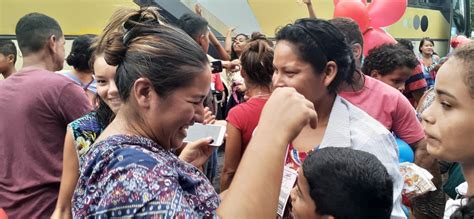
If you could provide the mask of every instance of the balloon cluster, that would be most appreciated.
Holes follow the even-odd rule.
[[[395,39],[383,30],[381,27],[385,27],[391,25],[396,22],[402,17],[406,10],[407,4],[407,0],[372,0],[372,3],[367,4],[366,0],[334,0],[335,9],[334,12],[334,17],[345,17],[350,18],[357,22],[363,34],[364,40],[364,55],[367,55],[369,50],[384,43],[396,43]]]

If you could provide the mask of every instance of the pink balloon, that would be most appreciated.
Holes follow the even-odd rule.
[[[364,40],[364,50],[363,52],[364,56],[367,56],[370,49],[374,48],[383,44],[396,44],[397,42],[396,40],[383,30],[379,28],[374,28],[366,31],[363,36]]]
[[[341,0],[336,6],[334,12],[334,17],[344,17],[353,19],[359,26],[361,31],[363,32],[368,28],[369,24],[369,17],[367,9],[365,5],[358,0]]]
[[[402,17],[406,10],[407,6],[407,0],[373,0],[368,6],[368,12],[370,19],[370,26],[375,28],[388,26],[398,21]]]
[[[338,2],[343,1],[348,1],[346,0],[333,0],[334,4],[335,7],[338,3]],[[365,6],[367,4],[366,0],[360,0]]]

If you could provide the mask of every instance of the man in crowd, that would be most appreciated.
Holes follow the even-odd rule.
[[[0,208],[4,209],[10,218],[42,218],[49,217],[53,212],[59,189],[62,166],[63,147],[67,124],[90,111],[91,107],[82,89],[64,77],[53,72],[63,69],[65,51],[64,48],[65,40],[61,29],[57,21],[52,18],[40,13],[31,13],[21,17],[16,26],[16,34],[20,50],[23,55],[23,69],[0,82]]]
[[[10,40],[0,40],[0,74],[2,74],[4,78],[8,77],[15,72],[16,72],[15,65],[17,58],[17,52],[15,44]]]

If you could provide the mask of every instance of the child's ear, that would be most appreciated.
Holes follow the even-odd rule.
[[[15,57],[13,54],[10,54],[6,57],[9,63],[14,63]]]
[[[370,72],[370,76],[376,79],[380,79],[381,76],[378,70],[373,70]]]

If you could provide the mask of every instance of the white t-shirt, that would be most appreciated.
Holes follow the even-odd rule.
[[[462,199],[458,199],[452,200],[454,199],[449,199],[446,203],[444,215],[443,219],[449,219],[452,214],[461,206],[466,204],[468,200],[468,198],[460,198]],[[467,192],[468,185],[467,182],[464,182],[455,188],[455,189],[458,194],[459,195],[464,196]]]

